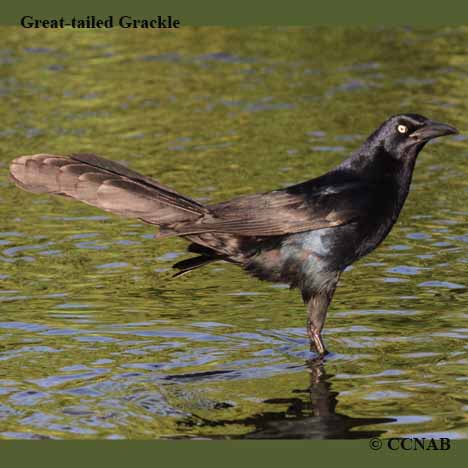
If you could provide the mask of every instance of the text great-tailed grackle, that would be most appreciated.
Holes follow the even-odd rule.
[[[180,274],[218,260],[235,263],[260,279],[287,283],[300,289],[308,310],[307,328],[311,343],[321,355],[326,353],[321,334],[328,308],[342,271],[348,266],[373,250],[384,240],[398,217],[407,196],[417,155],[427,142],[436,137],[457,133],[454,127],[432,121],[416,113],[392,116],[378,128],[354,154],[328,173],[294,186],[266,193],[239,197],[223,203],[205,206],[121,165],[90,154],[79,154],[68,157],[44,154],[20,157],[11,162],[10,179],[21,188],[36,193],[49,193],[67,196],[120,215],[137,218],[161,227],[157,237],[181,236],[191,242],[188,250],[199,255],[174,265]]]

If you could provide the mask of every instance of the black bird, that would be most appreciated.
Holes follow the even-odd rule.
[[[199,255],[174,264],[180,275],[214,261],[222,260],[237,264],[256,277],[268,281],[287,283],[300,289],[308,310],[307,329],[311,343],[320,355],[326,352],[321,336],[328,308],[341,274],[346,267],[375,249],[387,236],[396,221],[408,194],[417,155],[428,141],[437,137],[458,133],[454,127],[432,121],[416,113],[392,116],[372,133],[360,148],[346,160],[326,174],[299,184],[266,193],[243,196],[213,205],[204,205],[122,165],[91,154],[76,154],[69,157],[45,154],[18,157],[10,165],[10,178],[18,187],[31,192],[63,195],[120,215],[136,218],[161,228],[156,237],[181,236],[190,242],[188,250]]]

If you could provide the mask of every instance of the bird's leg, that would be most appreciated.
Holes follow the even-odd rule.
[[[321,356],[327,354],[321,335],[321,329],[322,331],[324,320],[325,322],[326,310],[323,318],[322,325],[318,325],[317,321],[311,318],[311,312],[309,307],[308,311],[307,328],[308,335],[310,340],[310,350],[318,352]]]
[[[321,335],[320,331],[318,331],[314,328],[310,326],[309,327],[310,350],[311,351],[316,351],[319,355],[324,356],[329,353],[328,352],[325,347]]]
[[[311,351],[316,351],[322,356],[327,354],[328,352],[325,347],[322,339],[321,334],[326,318],[328,307],[335,291],[336,283],[332,286],[315,294],[308,302],[307,330],[310,342]]]

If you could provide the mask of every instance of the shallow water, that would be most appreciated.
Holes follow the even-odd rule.
[[[260,28],[251,29],[185,28],[175,31],[31,31],[1,27],[0,238],[0,438],[356,438],[424,435],[466,438],[467,281],[467,155],[468,27],[436,29]],[[172,281],[170,265],[185,256],[183,240],[154,241],[152,227],[108,215],[90,207],[51,197],[40,197],[17,190],[7,180],[8,161],[20,154],[94,152],[124,163],[202,201],[215,202],[245,193],[272,189],[316,176],[340,162],[388,115],[411,110],[457,126],[462,133],[427,146],[419,159],[410,196],[397,225],[383,245],[344,274],[328,317],[324,338],[332,353],[322,365],[306,350],[305,311],[297,291],[254,280],[232,265],[218,263]]]

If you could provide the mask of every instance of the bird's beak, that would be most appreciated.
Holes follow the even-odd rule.
[[[424,126],[416,130],[409,135],[410,137],[418,142],[425,142],[438,137],[447,135],[456,134],[458,133],[458,130],[454,127],[447,124],[432,121],[428,121]]]

